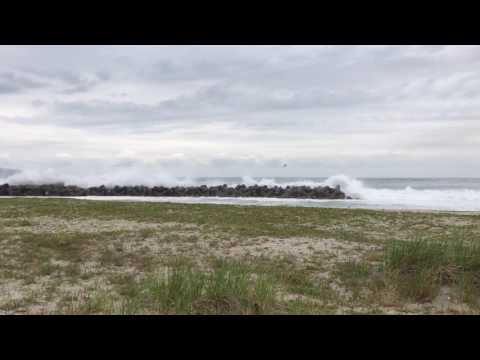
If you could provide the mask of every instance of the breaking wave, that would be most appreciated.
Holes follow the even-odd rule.
[[[361,180],[353,179],[343,175],[330,177],[324,184],[332,186],[339,185],[346,194],[367,204],[371,204],[377,207],[408,208],[448,210],[469,211],[480,211],[480,191],[471,189],[416,189],[410,186],[400,189],[377,188],[367,187]]]

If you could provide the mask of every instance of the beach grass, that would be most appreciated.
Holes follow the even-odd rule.
[[[470,294],[480,294],[480,242],[466,241],[459,239],[452,240],[424,239],[415,239],[411,241],[392,241],[387,244],[385,254],[385,268],[389,279],[394,282],[396,287],[401,295],[416,301],[431,301],[438,293],[442,286],[453,287],[460,290],[464,298],[468,298]],[[479,300],[472,297],[471,302],[475,303]]]
[[[181,264],[163,269],[163,271],[152,274],[140,280],[130,279],[123,283],[120,293],[121,297],[109,297],[104,294],[100,295],[102,307],[97,306],[96,311],[100,313],[145,314],[260,314],[272,312],[277,304],[275,298],[275,288],[266,276],[259,276],[251,272],[249,268],[238,262],[230,262],[218,259],[210,271],[203,272],[191,265]],[[91,308],[91,302],[98,303],[97,297],[78,307],[76,313],[88,313]]]
[[[473,214],[411,212],[283,207],[86,201],[82,200],[13,198],[0,200],[0,313],[26,314],[366,314],[480,314],[480,216]]]

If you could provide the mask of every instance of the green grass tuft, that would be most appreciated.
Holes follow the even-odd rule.
[[[413,241],[393,241],[387,244],[385,255],[385,268],[387,276],[394,283],[400,294],[409,299],[420,301],[431,301],[436,295],[441,286],[455,286],[463,293],[476,293],[480,288],[480,245],[470,241],[454,240],[447,241],[443,240],[426,240],[418,239]]]
[[[239,262],[218,259],[214,261],[212,269],[208,271],[201,271],[190,263],[180,261],[176,265],[166,267],[164,271],[151,274],[145,278],[138,280],[131,278],[117,279],[122,282],[119,293],[120,298],[116,300],[113,296],[107,297],[102,293],[96,297],[88,298],[89,303],[77,307],[80,313],[85,310],[89,313],[93,311],[97,313],[112,313],[135,314],[147,313],[166,314],[264,314],[273,312],[278,305],[276,301],[276,291],[274,285],[267,276],[254,274],[248,266]]]

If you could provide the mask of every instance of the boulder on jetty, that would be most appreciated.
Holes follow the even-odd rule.
[[[167,197],[171,196],[208,197],[257,197],[280,198],[319,199],[345,199],[348,197],[341,190],[339,186],[333,188],[328,186],[308,187],[310,186],[288,186],[284,187],[276,186],[271,187],[256,185],[248,186],[244,185],[230,186],[226,184],[215,186],[176,186],[172,187],[158,186],[151,187],[143,186],[120,186],[108,187],[104,186],[84,188],[73,186],[66,186],[62,184],[32,185],[13,185],[5,184],[0,186],[0,196],[160,196]]]

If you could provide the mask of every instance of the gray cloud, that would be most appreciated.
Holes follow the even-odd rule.
[[[302,110],[309,109],[327,109],[336,108],[342,111],[353,107],[381,102],[385,100],[380,96],[371,92],[358,89],[328,89],[320,88],[291,90],[285,89],[267,89],[259,87],[238,86],[230,83],[223,83],[211,86],[189,95],[185,95],[151,104],[136,103],[131,101],[109,101],[99,100],[54,102],[52,117],[62,123],[78,126],[87,126],[121,124],[125,127],[137,127],[141,124],[160,124],[174,120],[189,120],[210,117],[242,115],[258,112]],[[279,118],[278,125],[283,124]]]
[[[9,67],[16,69],[15,71],[10,71],[0,74],[0,85],[3,83],[5,87],[12,88],[20,90],[24,89],[33,88],[47,87],[52,91],[62,94],[72,94],[90,91],[100,84],[108,82],[112,78],[112,74],[107,70],[102,68],[91,70],[70,70],[63,67],[57,68],[37,68],[32,64],[27,66],[18,66],[14,65]]]
[[[66,94],[71,94],[87,92],[91,90],[98,85],[107,81],[111,80],[111,74],[105,71],[98,71],[94,73],[80,75],[73,73],[69,72],[61,74],[59,77],[63,83],[67,86],[59,92]]]
[[[11,72],[4,72],[0,74],[0,94],[12,94],[17,93],[28,90],[40,88],[46,86],[46,84],[19,73]]]

